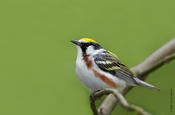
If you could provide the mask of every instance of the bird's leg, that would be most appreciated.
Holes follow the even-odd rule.
[[[91,108],[93,112],[94,115],[99,115],[95,102],[95,101],[105,95],[109,94],[111,92],[106,92],[104,88],[103,90],[97,90],[92,92],[90,96],[90,102]]]
[[[93,111],[94,115],[98,115],[98,113],[97,108],[95,103],[96,99],[100,98],[100,96],[96,95],[97,93],[101,91],[102,90],[95,90],[97,91],[93,91],[90,95],[90,102],[91,108]]]
[[[90,94],[90,101],[95,101],[97,98],[95,94],[101,90],[96,90],[94,91]]]

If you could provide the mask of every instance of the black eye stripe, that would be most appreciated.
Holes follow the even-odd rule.
[[[99,44],[91,42],[87,42],[89,43],[80,43],[82,44],[81,47],[82,50],[85,54],[86,52],[87,47],[91,46],[95,46],[93,48],[96,50],[102,48]]]
[[[82,43],[81,42],[82,46],[86,46],[87,47],[93,44],[89,43]]]
[[[87,48],[89,45],[89,43],[81,43],[82,44],[81,47],[82,50],[84,54],[85,53]]]

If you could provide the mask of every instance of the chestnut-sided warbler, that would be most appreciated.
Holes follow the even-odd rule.
[[[76,62],[76,73],[80,81],[87,87],[93,91],[96,91],[101,90],[107,88],[115,88],[121,91],[127,86],[137,86],[135,85],[143,86],[154,89],[158,90],[160,89],[156,87],[141,80],[137,78],[135,74],[129,70],[129,68],[122,63],[115,54],[107,50],[106,50],[95,41],[89,38],[83,38],[79,40],[72,40],[71,42],[75,44],[77,47],[78,52]]]

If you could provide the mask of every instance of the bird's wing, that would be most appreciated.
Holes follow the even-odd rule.
[[[108,51],[105,51],[102,53],[94,55],[94,60],[97,65],[100,69],[109,73],[113,75],[126,81],[131,84],[135,85],[136,83],[137,82],[133,79],[134,75],[129,69],[129,68],[122,63],[120,61],[116,55]]]

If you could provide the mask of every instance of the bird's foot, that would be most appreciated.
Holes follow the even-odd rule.
[[[91,102],[96,100],[97,98],[95,95],[96,93],[100,91],[101,90],[97,90],[93,91],[90,95],[90,100]]]

